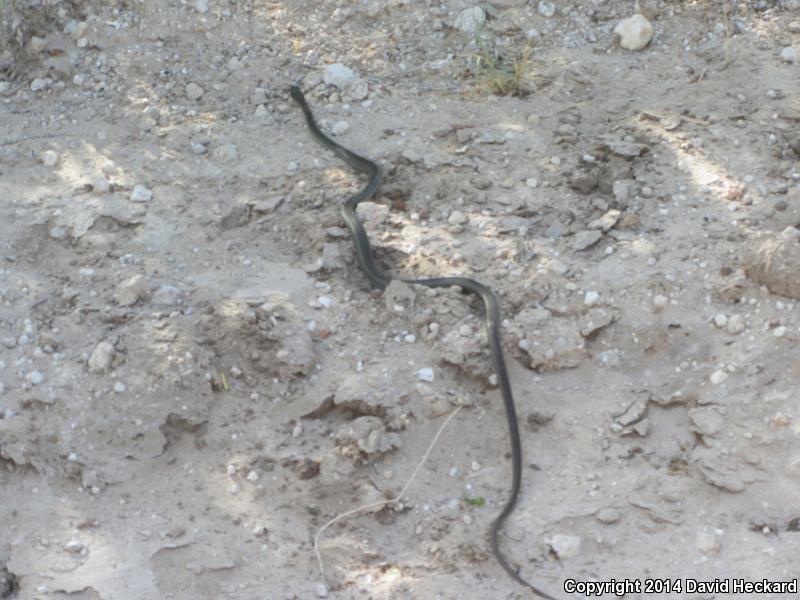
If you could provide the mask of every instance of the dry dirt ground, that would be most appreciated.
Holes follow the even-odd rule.
[[[788,580],[796,577],[800,538],[800,171],[798,167],[800,6],[797,2],[652,2],[641,7],[656,31],[650,46],[636,53],[615,46],[611,30],[635,10],[629,2],[533,2],[295,1],[7,2],[0,84],[0,597],[93,599],[496,598],[530,598],[493,561],[485,534],[508,494],[510,467],[506,422],[492,373],[478,303],[454,290],[427,291],[398,284],[378,293],[358,269],[337,208],[364,180],[311,140],[287,87],[299,79],[323,127],[383,166],[386,180],[377,197],[360,211],[382,264],[408,277],[466,273],[501,293],[504,341],[522,429],[525,460],[522,498],[503,535],[503,547],[524,576],[561,598],[564,579],[729,578]],[[446,416],[461,404],[401,505],[351,517],[328,529],[320,544],[328,579],[323,588],[312,542],[320,526],[340,512],[398,494]],[[517,65],[519,95],[494,96],[490,85],[509,82],[488,67],[500,56],[499,71]]]

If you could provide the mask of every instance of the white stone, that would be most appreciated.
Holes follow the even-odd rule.
[[[554,17],[556,9],[554,3],[543,0],[538,3],[538,13],[546,18]]]
[[[419,380],[427,382],[433,382],[435,377],[434,372],[432,368],[424,368],[416,371],[416,376]]]
[[[526,186],[532,189],[536,188],[538,185],[538,181],[535,177],[531,177],[526,179]]]
[[[25,381],[32,385],[37,385],[41,384],[44,380],[44,375],[39,371],[33,371],[29,373],[25,376]]]
[[[721,313],[715,316],[713,320],[716,327],[721,328],[725,328],[728,322],[728,317]]]
[[[599,301],[600,297],[599,292],[590,290],[585,293],[584,302],[587,306],[591,306],[595,304]]]
[[[781,60],[787,63],[794,63],[798,61],[798,52],[795,48],[791,47],[786,47],[781,50],[780,56]]]
[[[726,327],[726,331],[731,334],[735,335],[741,333],[745,328],[745,321],[742,316],[737,314],[738,315],[732,315],[728,320]]]
[[[703,530],[697,532],[695,540],[695,544],[698,550],[699,550],[705,554],[717,554],[720,550],[720,543],[714,532]]]
[[[207,13],[209,8],[207,0],[196,0],[194,5],[195,10],[201,14]]]
[[[559,534],[555,534],[550,540],[549,545],[558,557],[560,559],[565,559],[577,555],[580,549],[581,542],[581,538],[577,536]]]
[[[100,193],[106,193],[110,191],[110,182],[103,175],[99,175],[91,178],[91,183],[93,191]]]
[[[81,552],[84,548],[84,545],[80,541],[76,540],[70,540],[65,544],[64,549],[68,552],[76,554]]]
[[[121,382],[117,381],[119,382],[115,382],[114,386],[113,390],[117,393],[121,393],[125,392],[126,388],[125,384]]]
[[[668,298],[663,295],[659,294],[653,297],[653,303],[656,308],[661,309],[665,308],[668,304]]]
[[[324,598],[328,597],[329,592],[325,584],[319,583],[321,584],[317,584],[315,588],[315,592],[316,596],[320,598]]]
[[[652,39],[654,34],[654,30],[652,25],[647,18],[640,14],[636,14],[618,23],[614,30],[614,35],[618,40],[620,46],[624,49],[634,51],[640,50],[646,47]]]
[[[461,211],[455,210],[450,215],[448,218],[448,223],[455,226],[464,224],[468,221],[468,217]]]
[[[345,121],[338,121],[332,126],[331,130],[334,135],[341,135],[347,132],[350,128],[349,124]]]
[[[89,359],[87,364],[90,371],[94,373],[101,373],[105,371],[110,367],[115,354],[114,348],[112,344],[106,341],[102,341],[96,346]]]
[[[115,290],[115,299],[120,306],[130,306],[146,296],[149,292],[149,288],[146,279],[143,275],[139,274],[131,277],[118,284]]]
[[[341,90],[353,85],[360,79],[358,74],[353,70],[340,63],[336,63],[325,66],[322,77],[324,83],[328,85],[333,85]]]
[[[716,370],[710,377],[710,382],[714,385],[718,385],[722,383],[727,380],[728,374],[721,370]]]
[[[41,153],[40,158],[43,165],[47,167],[53,167],[57,164],[59,157],[55,151],[51,150],[47,150]]]
[[[46,80],[40,78],[36,78],[31,82],[30,87],[31,91],[36,92],[40,91],[46,88],[47,84]]]
[[[186,85],[184,93],[186,97],[190,100],[195,101],[200,99],[204,94],[203,88],[194,82],[190,82],[190,83]]]
[[[477,7],[468,8],[463,10],[459,13],[454,21],[454,27],[466,33],[474,33],[485,23],[486,17],[484,9],[476,6]]]
[[[774,329],[773,334],[776,337],[780,338],[785,336],[787,332],[787,327],[783,326],[779,326]]]
[[[133,189],[130,196],[130,200],[133,202],[141,202],[139,203],[149,202],[152,198],[152,191],[144,186],[142,185],[136,185]]]
[[[257,472],[253,470],[251,470],[246,477],[247,480],[251,482],[256,482],[259,480],[259,476]]]
[[[238,150],[235,144],[223,144],[215,148],[212,153],[215,159],[225,162],[230,162],[238,159]]]

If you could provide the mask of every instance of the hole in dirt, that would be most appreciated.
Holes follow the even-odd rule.
[[[19,588],[18,582],[16,576],[5,568],[0,568],[0,598],[10,598],[14,597]]]

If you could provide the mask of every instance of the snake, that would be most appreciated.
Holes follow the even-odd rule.
[[[319,127],[303,93],[297,85],[291,85],[290,90],[291,98],[298,104],[304,115],[307,126],[314,139],[348,165],[368,177],[367,184],[340,206],[341,217],[350,232],[359,266],[374,287],[384,290],[394,278],[407,284],[424,286],[430,288],[444,288],[459,287],[463,292],[477,296],[483,304],[488,343],[504,406],[510,441],[512,472],[510,492],[505,504],[489,529],[489,539],[493,556],[511,578],[545,600],[555,600],[552,596],[525,580],[511,564],[500,549],[499,536],[504,524],[516,506],[522,482],[522,446],[511,384],[503,352],[500,330],[501,321],[499,304],[496,294],[486,285],[465,277],[445,277],[421,279],[398,279],[383,271],[376,263],[366,230],[357,215],[357,208],[360,203],[374,197],[381,184],[381,170],[376,163],[344,147],[327,136]]]

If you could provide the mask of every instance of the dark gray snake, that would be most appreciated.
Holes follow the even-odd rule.
[[[484,306],[486,331],[496,374],[498,378],[508,424],[512,461],[512,480],[509,498],[490,528],[490,541],[493,554],[505,571],[518,583],[530,589],[539,596],[548,600],[555,600],[551,596],[524,580],[510,564],[500,550],[498,536],[504,523],[515,507],[521,484],[522,453],[519,430],[510,382],[505,363],[500,337],[500,314],[497,298],[490,288],[471,279],[459,277],[443,277],[428,279],[401,279],[406,283],[435,288],[458,286],[465,292],[474,294],[480,298]],[[314,139],[349,165],[370,177],[367,185],[359,192],[348,199],[340,208],[341,215],[352,236],[359,264],[372,284],[379,289],[385,289],[393,278],[378,267],[374,259],[366,231],[356,214],[357,204],[372,197],[380,186],[381,174],[377,164],[343,147],[324,134],[319,128],[301,90],[296,86],[291,86],[290,95],[303,111],[308,127]]]

